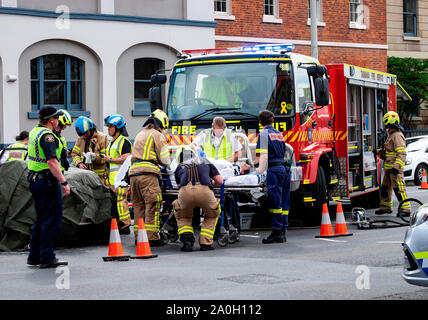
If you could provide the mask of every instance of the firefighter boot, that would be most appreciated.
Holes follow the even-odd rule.
[[[262,240],[262,242],[265,244],[278,243],[283,243],[284,241],[284,236],[282,232],[282,230],[276,230],[274,229],[268,237]]]
[[[181,246],[181,251],[187,252],[191,252],[193,247],[194,242],[194,238],[193,234],[189,232],[186,232],[182,234],[181,233],[180,240],[183,244],[182,248]]]

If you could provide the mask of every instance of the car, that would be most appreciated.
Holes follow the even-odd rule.
[[[428,173],[428,136],[418,136],[414,137],[410,137],[406,139],[406,154],[407,152],[406,162],[404,168],[404,181],[413,181],[415,185],[420,185],[422,180],[424,170]]]
[[[410,216],[409,227],[406,232],[403,244],[404,258],[404,266],[402,276],[407,283],[420,286],[428,287],[428,204],[423,204]]]

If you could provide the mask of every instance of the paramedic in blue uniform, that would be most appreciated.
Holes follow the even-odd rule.
[[[286,242],[286,232],[288,225],[288,215],[290,204],[290,163],[285,160],[286,145],[282,133],[275,129],[272,125],[274,121],[274,114],[268,110],[260,111],[258,118],[263,130],[259,133],[257,142],[256,151],[258,158],[259,165],[257,169],[257,174],[263,174],[267,169],[266,179],[266,183],[268,194],[269,211],[272,215],[272,232],[267,238],[263,239],[263,243],[267,244],[272,243],[281,243]]]
[[[67,262],[58,260],[55,256],[54,247],[55,238],[59,235],[62,222],[62,196],[66,196],[70,194],[70,188],[64,176],[59,163],[63,146],[60,140],[53,131],[58,125],[58,119],[63,113],[52,106],[44,106],[39,112],[39,124],[29,133],[28,158],[28,180],[30,184],[30,189],[34,201],[36,214],[36,219],[32,229],[29,254],[27,260],[27,264],[36,266],[37,264],[41,268],[50,268],[68,264]],[[63,188],[63,195],[60,189]]]

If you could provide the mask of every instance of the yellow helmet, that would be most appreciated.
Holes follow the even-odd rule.
[[[399,116],[396,112],[392,111],[390,111],[386,113],[383,118],[383,122],[385,126],[390,125],[398,126],[400,125],[400,121]]]
[[[59,109],[60,112],[61,110],[63,114],[59,116],[58,120],[63,126],[70,125],[71,125],[72,121],[72,119],[70,115],[67,111],[63,109]]]
[[[149,124],[149,123],[153,123],[156,127],[159,127],[163,129],[168,129],[169,126],[169,122],[168,117],[165,112],[159,109],[154,110],[149,117],[143,125],[143,127]]]

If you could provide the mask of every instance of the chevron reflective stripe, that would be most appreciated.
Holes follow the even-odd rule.
[[[194,232],[193,227],[189,226],[185,226],[178,229],[178,233],[180,236],[183,232],[184,233],[188,232],[193,234]]]
[[[213,238],[214,236],[214,232],[213,230],[201,228],[201,230],[200,235],[204,235],[210,238]]]
[[[269,212],[272,213],[278,213],[282,214],[282,211],[284,210],[280,209],[269,209]]]
[[[400,168],[404,168],[405,163],[400,159],[397,158],[395,161],[395,163],[399,164]]]

